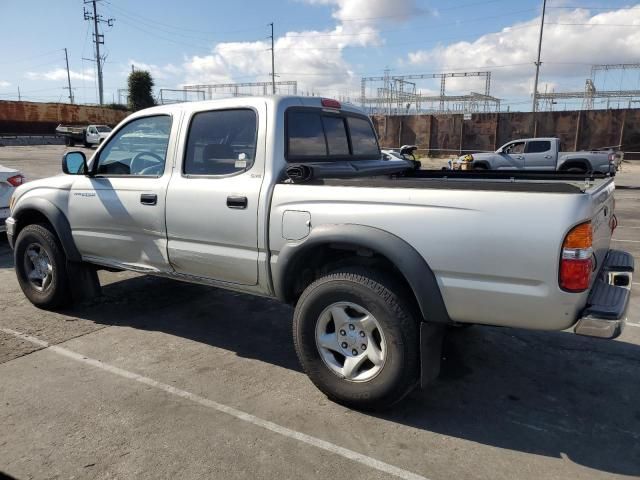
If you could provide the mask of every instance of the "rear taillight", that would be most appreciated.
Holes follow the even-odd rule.
[[[616,158],[616,154],[614,153],[610,153],[608,157],[609,159],[609,163],[611,164],[615,163]]]
[[[562,253],[560,265],[559,284],[562,289],[571,292],[581,292],[589,288],[593,266],[592,258],[593,254],[593,238],[591,222],[585,222],[573,228],[567,235],[563,243]]]
[[[25,182],[25,178],[24,176],[19,174],[11,177],[7,178],[7,182],[12,185],[12,186],[17,187],[21,185]]]

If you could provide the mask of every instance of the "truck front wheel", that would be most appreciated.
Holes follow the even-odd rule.
[[[293,326],[295,347],[300,361],[305,371],[315,385],[332,400],[350,407],[367,410],[385,408],[399,401],[416,386],[419,376],[419,333],[418,322],[412,313],[411,303],[401,297],[398,286],[372,271],[361,269],[353,270],[349,269],[327,275],[315,281],[302,293],[295,310]]]
[[[24,227],[17,236],[14,253],[15,268],[19,284],[24,294],[35,306],[46,309],[53,309],[61,307],[71,300],[66,272],[66,259],[55,235],[47,224],[32,224]]]

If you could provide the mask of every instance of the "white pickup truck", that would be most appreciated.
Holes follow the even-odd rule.
[[[101,144],[109,135],[112,131],[111,127],[104,125],[93,125],[83,126],[65,125],[61,124],[56,127],[56,133],[61,136],[65,137],[65,142],[67,146],[73,146],[77,143],[81,144],[88,148],[92,146]]]
[[[560,139],[551,137],[549,138],[535,138],[514,140],[505,144],[495,152],[466,154],[460,157],[453,168],[464,165],[466,169],[515,170],[546,170],[576,173],[588,173],[593,172],[615,174],[623,158],[622,152],[610,149],[602,150],[567,152],[560,152]]]
[[[382,408],[400,400],[419,383],[426,385],[438,375],[442,337],[447,326],[481,324],[544,330],[574,330],[577,334],[614,339],[624,327],[634,268],[631,255],[608,248],[616,224],[613,179],[603,175],[576,175],[551,173],[423,171],[403,159],[382,158],[370,119],[356,108],[329,99],[278,96],[230,99],[160,106],[133,113],[116,128],[88,162],[82,152],[67,152],[63,159],[63,175],[31,182],[16,189],[6,224],[19,284],[30,302],[42,308],[59,308],[72,300],[100,293],[96,269],[127,270],[275,298],[294,306],[293,337],[300,362],[312,381],[333,400],[360,409]]]

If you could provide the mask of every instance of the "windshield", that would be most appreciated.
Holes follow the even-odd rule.
[[[108,133],[112,131],[113,130],[109,127],[104,125],[99,125],[97,126],[96,127],[97,131],[101,133]]]

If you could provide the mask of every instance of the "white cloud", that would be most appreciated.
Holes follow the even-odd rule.
[[[640,26],[640,8],[627,8],[593,15],[588,9],[579,9],[558,13],[552,12],[545,19],[540,90],[559,88],[559,80],[565,79],[561,89],[582,89],[591,64],[632,63],[637,62],[640,39],[640,28],[616,26],[633,24]],[[539,17],[526,22],[519,23],[495,33],[486,34],[471,42],[459,42],[426,50],[418,50],[407,54],[406,62],[414,67],[423,67],[429,71],[466,70],[492,70],[492,94],[499,96],[530,95],[532,88],[540,21]],[[446,84],[451,91],[457,88],[469,90],[466,82],[453,79]],[[613,25],[609,27],[595,26],[602,24]]]
[[[45,72],[27,72],[25,76],[30,80],[42,80],[59,81],[67,79],[67,70],[62,68],[58,68]],[[69,74],[72,80],[94,80],[94,72],[90,69],[86,69],[79,72],[70,70]]]
[[[329,6],[333,8],[332,16],[339,22],[334,28],[322,31],[288,32],[275,40],[276,72],[279,76],[278,80],[297,80],[299,89],[304,90],[320,89],[326,91],[356,89],[358,84],[351,65],[343,58],[343,49],[352,46],[374,46],[382,43],[376,24],[384,20],[403,21],[422,12],[416,5],[416,0],[398,0],[391,2],[384,0],[305,0],[308,4]],[[186,72],[184,84],[223,83],[246,80],[250,76],[266,81],[271,70],[270,41],[230,42],[217,44],[209,55],[188,57],[183,66]]]
[[[0,81],[0,88],[5,88],[11,86],[11,83],[6,81]]]

